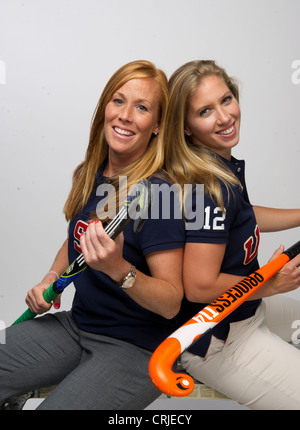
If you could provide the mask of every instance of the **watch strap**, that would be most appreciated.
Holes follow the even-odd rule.
[[[134,265],[132,263],[130,266],[130,269],[127,275],[126,274],[120,282],[114,281],[113,282],[118,286],[124,289],[126,289],[131,288],[134,284],[136,276],[136,269]],[[133,278],[133,282],[129,285],[127,286],[126,282],[130,280],[132,278]]]

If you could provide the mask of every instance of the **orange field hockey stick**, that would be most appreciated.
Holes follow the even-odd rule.
[[[290,260],[300,253],[300,240],[277,257],[232,287],[223,294],[200,311],[160,344],[153,354],[150,360],[149,367],[150,378],[155,386],[162,392],[168,395],[182,397],[191,393],[194,388],[194,381],[189,375],[176,373],[172,371],[172,367],[179,356],[189,347],[204,334],[213,328],[221,321],[231,313],[273,276]]]

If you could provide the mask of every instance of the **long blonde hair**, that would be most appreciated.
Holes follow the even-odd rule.
[[[95,186],[95,176],[99,167],[105,160],[108,154],[108,145],[104,133],[105,108],[115,92],[127,82],[132,79],[147,78],[153,78],[159,85],[160,89],[159,112],[160,132],[157,136],[153,135],[150,141],[146,152],[128,167],[122,170],[118,175],[127,177],[127,190],[133,185],[137,184],[140,179],[149,177],[162,168],[164,160],[164,152],[162,136],[164,133],[165,119],[168,102],[168,86],[166,74],[161,70],[156,68],[154,64],[148,61],[138,60],[129,63],[123,66],[113,74],[105,86],[95,110],[92,120],[88,147],[86,151],[85,160],[74,170],[72,187],[69,195],[64,207],[64,211],[67,221],[71,220],[86,204]],[[117,187],[118,178],[115,178],[112,183]]]
[[[205,77],[211,75],[215,75],[219,76],[223,79],[235,98],[239,101],[239,92],[238,87],[233,78],[229,77],[224,70],[211,60],[200,60],[186,63],[175,71],[169,79],[169,105],[167,114],[164,141],[165,139],[165,168],[172,181],[179,183],[182,187],[186,184],[204,184],[205,190],[218,204],[223,209],[224,205],[219,179],[226,185],[228,191],[232,186],[240,184],[238,180],[221,160],[217,157],[215,153],[204,147],[194,144],[190,139],[186,137],[184,132],[186,115],[190,99],[194,94],[201,80]]]

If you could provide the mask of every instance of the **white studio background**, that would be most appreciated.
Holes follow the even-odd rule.
[[[148,59],[164,70],[168,76],[181,64],[194,59],[214,59],[240,82],[242,115],[241,142],[232,155],[247,160],[247,176],[249,196],[254,204],[286,208],[300,208],[299,181],[298,177],[300,157],[299,141],[300,77],[300,0],[126,0],[4,0],[0,0],[0,212],[1,216],[0,233],[1,242],[0,253],[1,280],[0,285],[0,319],[8,326],[26,309],[24,301],[27,290],[39,282],[49,268],[68,231],[62,209],[70,188],[72,172],[84,156],[87,145],[91,118],[102,89],[113,72],[123,64],[136,59]],[[262,235],[259,263],[264,264],[281,243],[288,246],[300,239],[300,228],[286,232]],[[69,287],[62,299],[63,308],[70,308],[74,287]],[[300,298],[300,291],[289,293]]]

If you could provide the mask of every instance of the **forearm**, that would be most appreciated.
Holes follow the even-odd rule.
[[[300,255],[297,255],[294,259],[290,260],[281,270],[266,282],[255,292],[247,299],[249,301],[269,297],[274,295],[286,293],[297,289],[300,285]],[[206,303],[210,303],[219,297],[232,287],[243,280],[246,276],[237,276],[221,273],[211,284],[206,286],[202,284],[200,285],[192,284],[190,289],[186,288],[186,295],[188,299],[193,302]]]
[[[125,291],[134,301],[144,308],[150,311],[160,315],[167,319],[170,319],[176,316],[180,309],[181,302],[183,297],[183,289],[178,287],[178,285],[173,285],[169,282],[161,279],[147,276],[137,270],[137,276],[135,285],[131,288]]]
[[[280,231],[293,228],[300,226],[300,209],[281,209],[271,208],[259,206],[253,206],[253,208],[257,221],[259,227],[261,232],[273,232]]]
[[[134,301],[144,308],[150,311],[160,315],[165,318],[170,319],[176,316],[180,309],[181,303],[183,297],[182,274],[182,249],[158,252],[147,257],[147,262],[151,273],[151,277],[137,270],[136,273],[136,279],[133,287],[124,290]],[[123,265],[122,276],[120,276],[120,271],[117,279],[121,280],[123,275],[127,275],[131,263],[124,261],[119,265],[119,270]],[[112,276],[116,277],[116,270]]]
[[[40,314],[50,310],[51,304],[46,303],[43,296],[43,292],[57,279],[56,272],[59,276],[65,271],[68,266],[68,240],[66,240],[58,252],[52,265],[48,273],[44,277],[41,282],[34,287],[28,291],[25,301],[33,313]],[[59,296],[56,300],[56,304],[60,301]],[[54,274],[51,271],[55,272]]]
[[[193,283],[191,279],[184,279],[185,291],[186,296],[189,301],[197,303],[210,303],[219,297],[229,289],[237,283],[241,281],[245,277],[223,273],[219,273],[215,279],[208,280],[207,282],[203,282],[203,278],[200,284],[194,279]]]
[[[186,295],[188,300],[192,302],[199,303],[210,303],[221,296],[227,291],[235,285],[242,281],[245,277],[236,276],[223,273],[220,273],[219,277],[216,280],[210,287],[204,288],[202,284],[201,288],[194,286],[191,294],[186,288]],[[289,285],[284,284],[284,279],[280,280],[278,277],[274,277],[263,285],[246,300],[249,301],[263,298],[268,297],[295,289],[297,286],[290,287],[290,283]]]
[[[60,276],[62,275],[69,265],[68,252],[68,239],[66,239],[62,246],[59,250],[49,270],[49,271],[44,277],[42,281],[50,281],[50,284],[54,282],[57,278],[56,273],[59,277]]]

